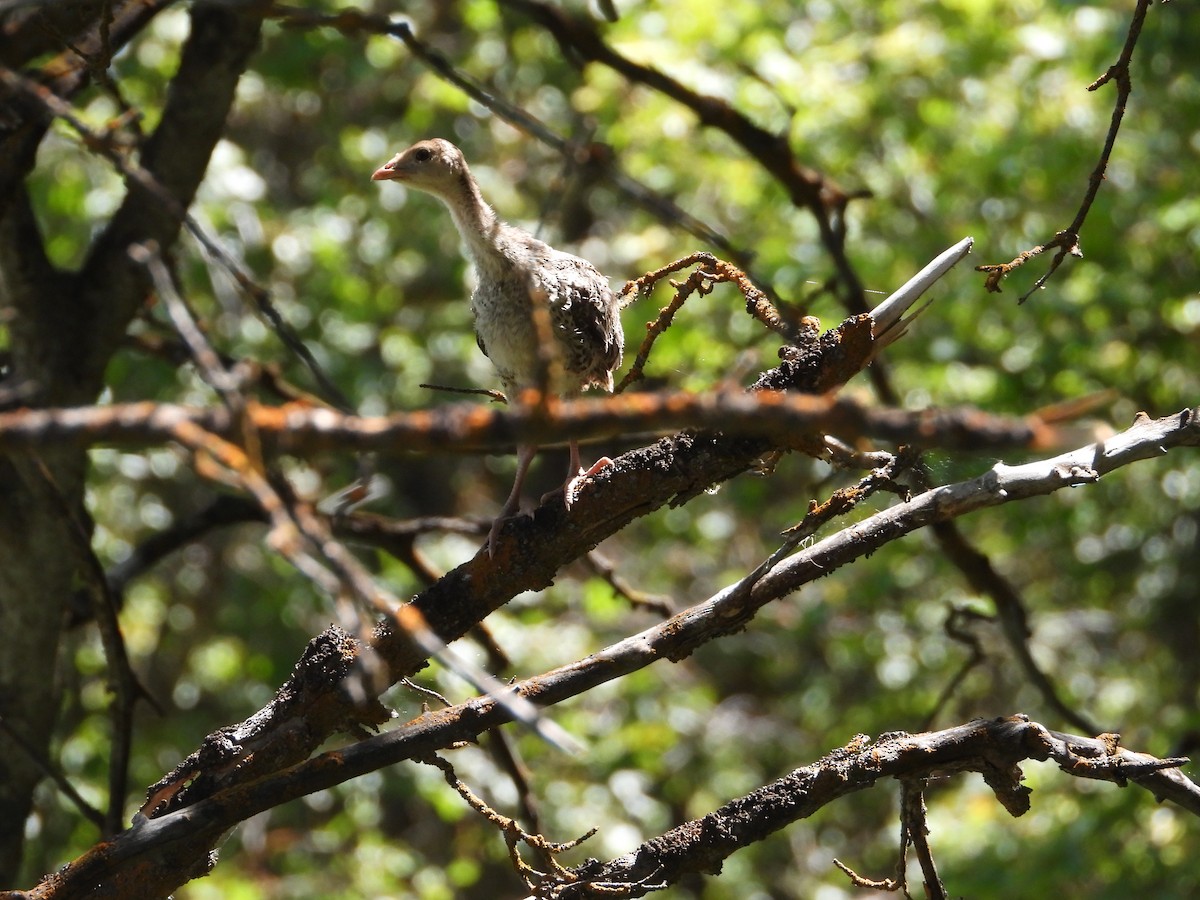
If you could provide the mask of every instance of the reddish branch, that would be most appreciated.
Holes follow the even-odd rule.
[[[615,389],[614,393],[620,393],[644,377],[644,367],[656,341],[670,326],[676,314],[693,294],[708,295],[718,283],[733,283],[743,295],[748,313],[767,328],[782,336],[790,344],[797,340],[796,329],[789,326],[763,292],[756,287],[745,273],[737,267],[706,252],[695,252],[627,283],[621,291],[622,307],[629,305],[667,276],[697,263],[703,264],[682,282],[668,281],[677,292],[670,303],[660,310],[655,320],[646,326],[646,334],[632,364]]]
[[[809,396],[770,391],[749,393],[694,394],[679,392],[628,394],[613,398],[591,398],[539,404],[534,396],[510,408],[458,403],[430,410],[369,417],[348,416],[332,410],[298,405],[278,407],[249,403],[245,415],[267,448],[279,453],[308,455],[331,451],[424,452],[474,452],[505,447],[519,441],[550,443],[571,438],[593,440],[631,433],[661,432],[689,428],[716,429],[729,436],[764,438],[780,448],[810,447],[810,441],[825,431],[847,439],[868,438],[944,449],[984,451],[1055,446],[1057,432],[1036,418],[992,415],[972,408],[932,409],[913,411],[870,407],[850,396]],[[137,446],[173,441],[182,425],[199,428],[221,438],[234,439],[240,434],[236,417],[223,408],[201,408],[143,401],[131,403],[66,409],[29,409],[0,414],[0,449],[9,450],[68,444]]]

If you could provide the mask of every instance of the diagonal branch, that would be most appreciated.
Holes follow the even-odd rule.
[[[606,44],[594,25],[583,18],[566,12],[560,5],[534,0],[503,0],[503,5],[523,13],[544,27],[559,44],[567,58],[604,65],[636,84],[641,84],[670,98],[692,111],[703,125],[723,132],[755,159],[785,190],[795,206],[809,211],[816,221],[823,244],[833,260],[844,289],[848,309],[853,313],[865,312],[868,307],[862,285],[845,251],[844,211],[850,200],[865,196],[863,192],[847,192],[826,176],[800,162],[792,152],[786,134],[775,134],[754,123],[744,114],[719,98],[698,93],[657,69],[627,58]]]
[[[933,533],[941,549],[965,577],[973,590],[992,599],[1002,632],[1027,679],[1041,695],[1046,706],[1063,721],[1083,731],[1096,732],[1100,730],[1086,717],[1063,700],[1050,676],[1038,665],[1029,643],[1031,633],[1023,600],[1015,586],[996,569],[988,557],[968,542],[955,522],[943,522],[933,526]]]
[[[152,190],[135,179],[127,179],[127,193],[122,204],[92,246],[79,278],[86,305],[85,314],[95,322],[87,345],[87,368],[99,376],[133,316],[144,301],[148,279],[141,267],[129,258],[126,251],[132,244],[153,242],[165,250],[174,245],[193,197],[206,172],[210,156],[225,127],[240,76],[258,45],[262,19],[261,4],[232,4],[206,0],[191,7],[191,30],[177,71],[171,82],[159,124],[142,148],[140,166],[175,202],[163,204]]]
[[[1080,232],[1102,184],[1132,89],[1131,72],[1131,61],[1151,0],[1138,0],[1120,57],[1104,74],[1086,88],[1091,93],[1111,81],[1116,81],[1117,93],[1108,133],[1099,159],[1089,178],[1088,188],[1072,223],[1046,243],[1024,251],[1008,263],[977,266],[975,270],[986,273],[985,285],[988,291],[1001,292],[1000,281],[1021,265],[1052,248],[1058,249],[1048,269],[1017,302],[1023,303],[1046,283],[1068,255],[1081,258],[1083,253],[1079,243]]]

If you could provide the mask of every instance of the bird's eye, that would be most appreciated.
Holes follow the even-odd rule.
[[[427,148],[419,148],[414,155],[417,162],[427,162],[432,159],[433,154],[431,150]]]

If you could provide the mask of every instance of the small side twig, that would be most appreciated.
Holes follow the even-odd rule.
[[[576,876],[556,861],[555,857],[578,846],[593,836],[597,830],[593,828],[578,838],[565,842],[552,842],[540,834],[527,832],[513,819],[504,815],[493,809],[460,780],[449,762],[434,754],[418,760],[441,770],[445,780],[463,799],[474,810],[502,831],[514,867],[531,891],[540,883],[550,877],[557,883],[576,881]],[[541,863],[548,871],[540,871],[523,860],[517,848],[523,843],[537,854]]]
[[[440,385],[429,383],[420,383],[418,387],[429,390],[460,394],[486,396],[494,402],[508,404],[508,397],[501,390],[478,388],[470,388]]]
[[[889,878],[881,879],[871,879],[860,874],[838,859],[833,857],[832,863],[840,870],[847,875],[853,886],[874,890],[893,892],[903,889],[901,882],[896,879]],[[907,897],[907,889],[905,893]]]
[[[1036,661],[1029,643],[1032,633],[1023,599],[1015,586],[994,567],[990,559],[967,540],[954,521],[933,524],[933,533],[947,559],[959,569],[973,589],[992,600],[1001,630],[1018,664],[1031,684],[1038,690],[1046,704],[1064,721],[1083,732],[1096,733],[1101,729],[1087,717],[1063,700],[1053,680]]]
[[[63,773],[52,761],[43,756],[35,746],[0,713],[0,729],[27,757],[70,801],[85,819],[91,822],[102,834],[107,832],[106,814],[93,806],[80,794]]]
[[[677,312],[692,295],[708,295],[718,283],[733,283],[743,295],[748,313],[767,328],[779,334],[789,343],[795,341],[798,331],[786,322],[764,292],[758,288],[741,268],[702,251],[691,254],[627,282],[619,294],[621,307],[625,308],[652,289],[657,282],[669,275],[696,264],[703,265],[682,281],[668,280],[676,293],[669,304],[660,310],[655,320],[646,326],[647,333],[629,370],[615,388],[614,393],[620,393],[644,377],[644,368],[654,343],[670,327]]]
[[[955,605],[950,611],[943,628],[948,638],[969,648],[970,652],[967,658],[952,676],[935,701],[921,725],[922,730],[931,729],[943,710],[968,674],[987,659],[979,638],[964,626],[965,622],[991,618],[983,614],[963,606]]]
[[[669,596],[649,594],[634,587],[619,573],[612,561],[596,550],[591,550],[584,559],[593,572],[606,582],[618,595],[624,597],[634,608],[641,608],[665,617],[673,614],[676,610],[672,600]]]

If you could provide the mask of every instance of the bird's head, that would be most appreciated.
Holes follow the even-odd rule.
[[[373,173],[372,180],[397,180],[409,187],[444,198],[452,196],[461,190],[468,177],[468,169],[462,153],[457,146],[446,140],[437,138],[419,142],[398,154]]]

